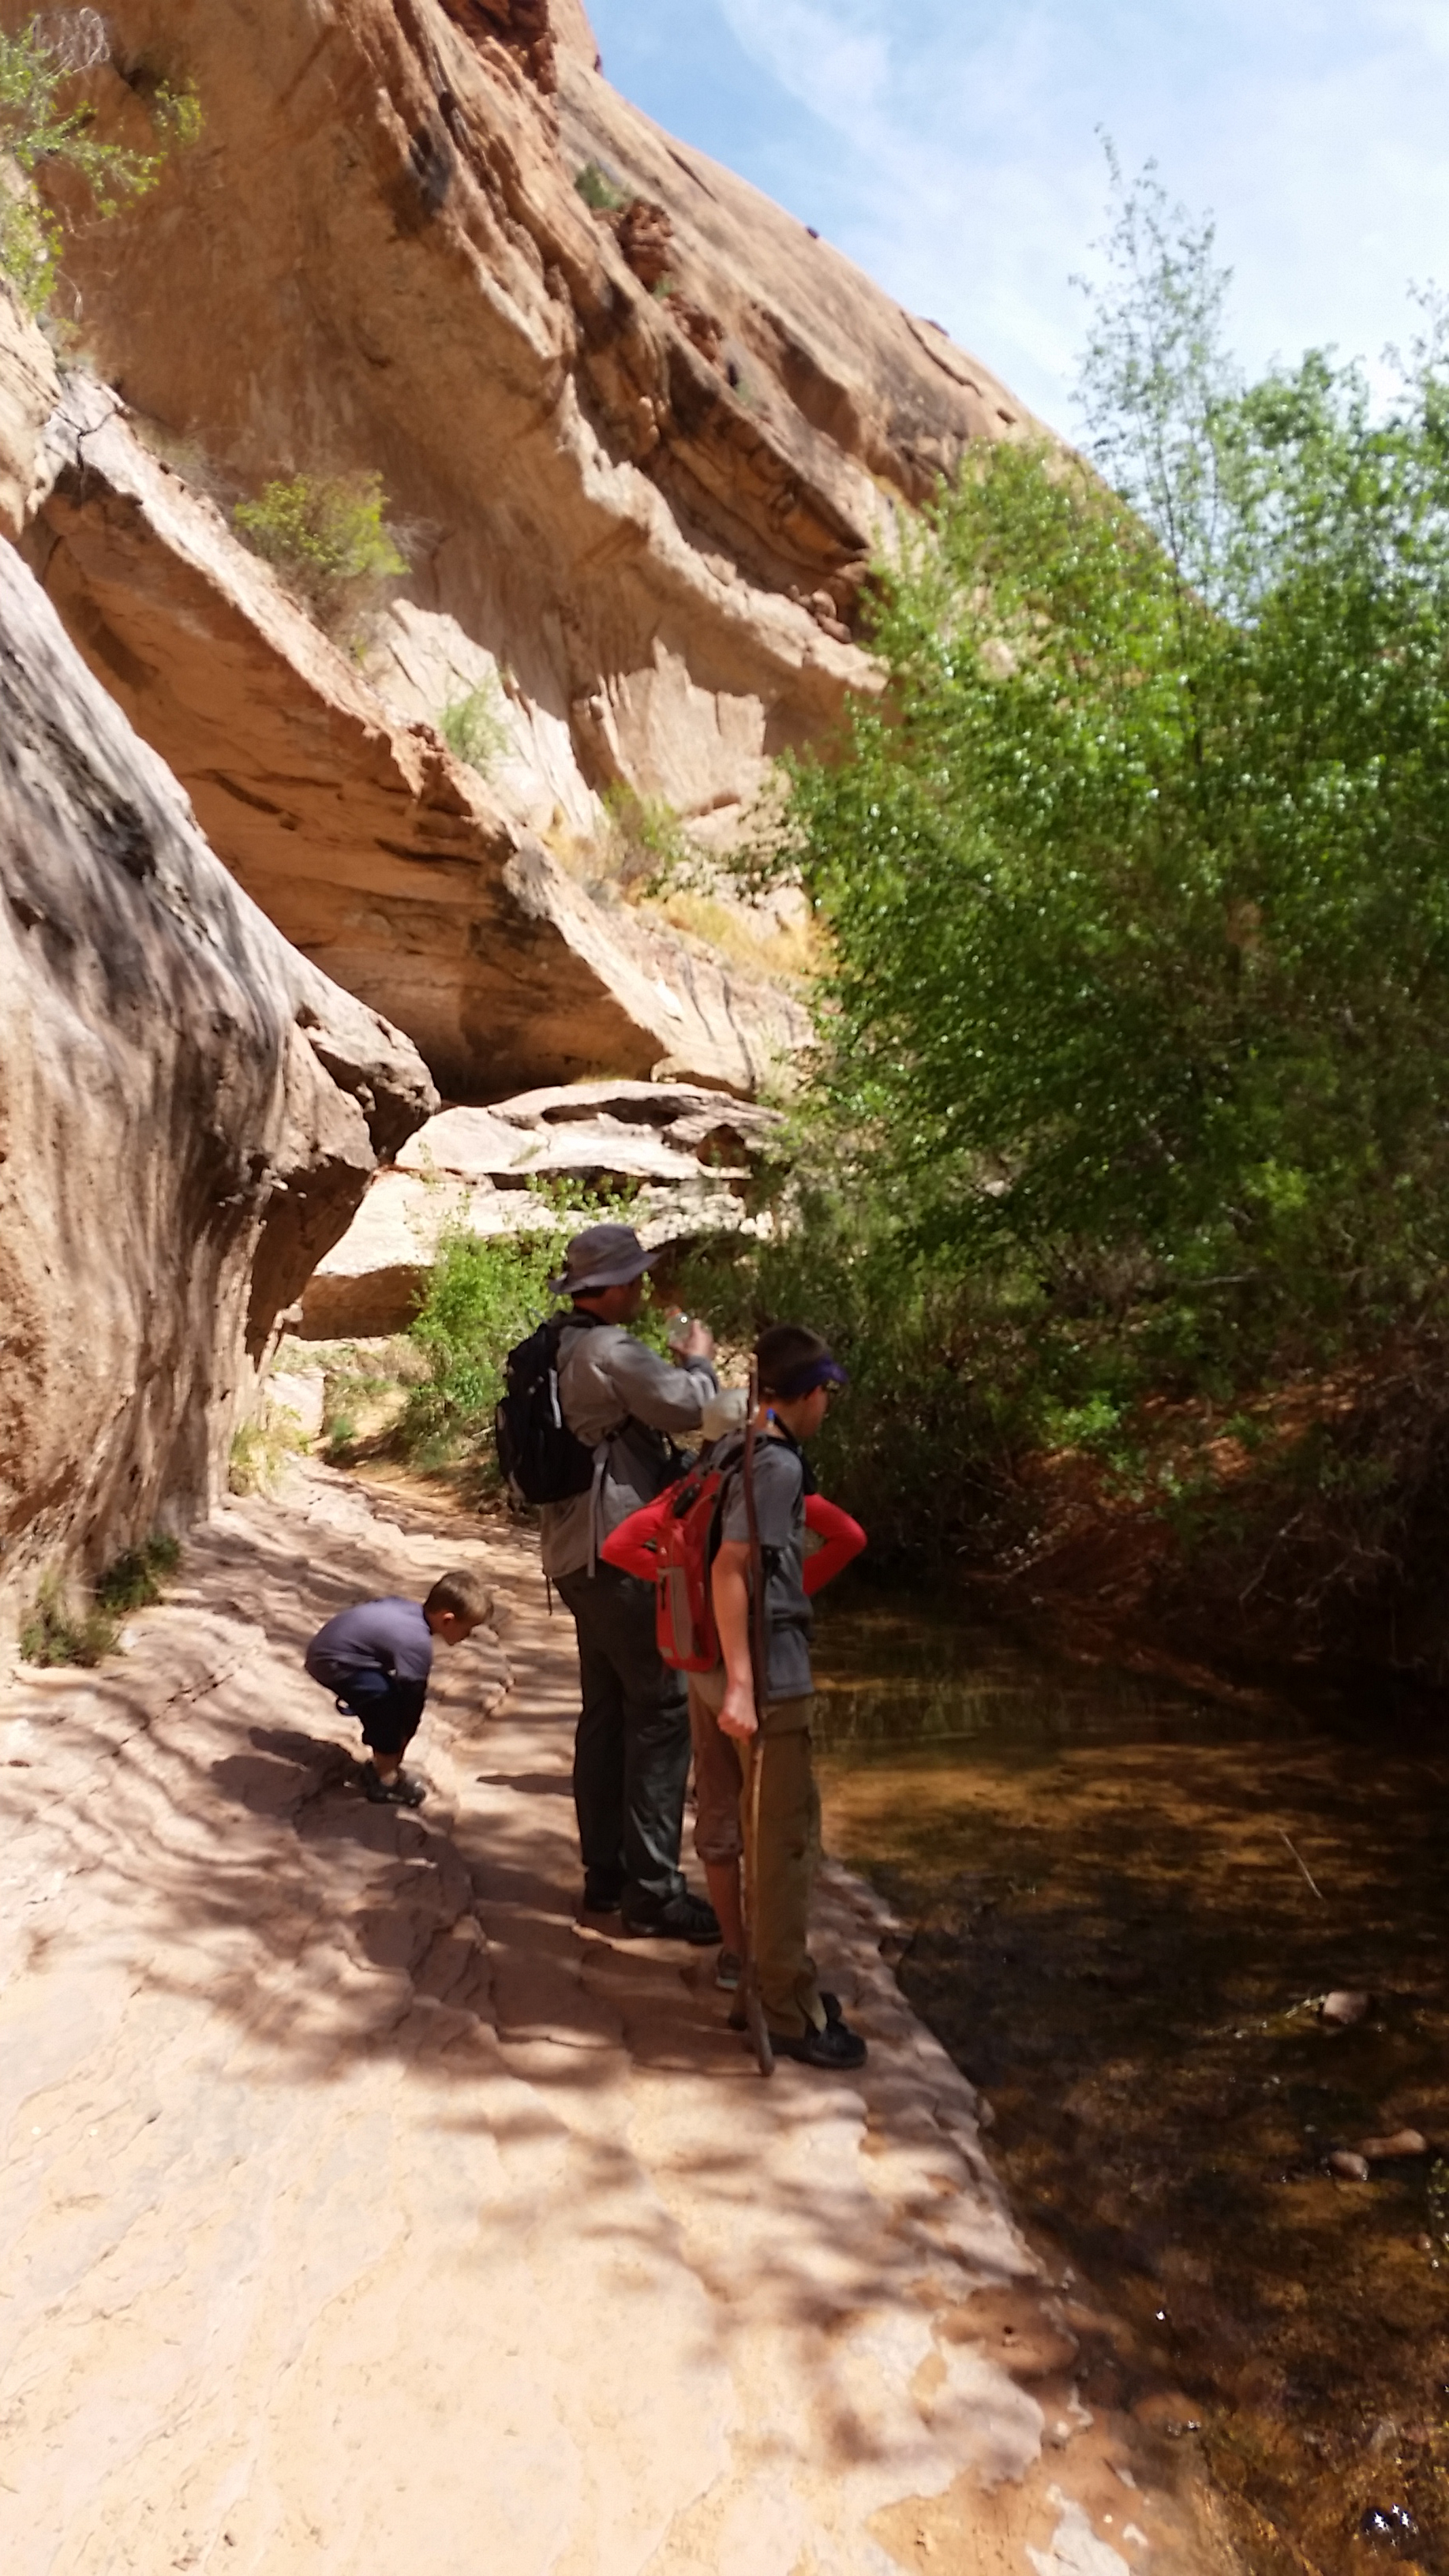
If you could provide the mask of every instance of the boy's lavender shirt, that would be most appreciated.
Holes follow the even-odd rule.
[[[390,1597],[361,1602],[337,1614],[316,1633],[303,1656],[307,1672],[328,1687],[364,1670],[379,1671],[389,1678],[425,1684],[430,1676],[434,1641],[420,1601]]]

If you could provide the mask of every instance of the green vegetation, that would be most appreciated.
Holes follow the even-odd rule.
[[[627,194],[610,179],[597,162],[591,159],[576,173],[574,185],[586,204],[595,212],[606,213],[620,211],[629,202]]]
[[[692,881],[699,859],[675,808],[666,799],[643,797],[624,784],[607,787],[603,797],[607,818],[603,846],[604,873],[625,891],[642,896]]]
[[[233,523],[255,552],[272,564],[286,586],[323,628],[338,633],[368,604],[382,583],[408,570],[384,521],[385,495],[379,475],[362,473],[331,477],[298,476],[268,483],[256,500],[236,505]]]
[[[279,1407],[240,1426],[232,1436],[229,1455],[228,1488],[237,1497],[271,1494],[288,1459],[305,1450],[309,1444],[292,1414]]]
[[[510,739],[496,679],[491,674],[482,684],[444,706],[438,721],[439,730],[452,753],[486,778],[494,763],[508,751]]]
[[[389,1446],[426,1471],[463,1461],[485,1488],[496,1484],[492,1436],[493,1412],[503,1391],[506,1353],[557,1307],[548,1281],[561,1267],[567,1240],[584,1226],[606,1219],[628,1219],[631,1191],[595,1193],[560,1183],[533,1185],[533,1195],[547,1207],[553,1223],[507,1238],[477,1236],[463,1222],[443,1232],[423,1302],[410,1331],[410,1342],[427,1364],[425,1381],[411,1383]],[[638,1327],[662,1342],[662,1321]]]
[[[436,1467],[463,1450],[474,1451],[485,1474],[491,1473],[491,1429],[494,1409],[503,1391],[503,1372],[507,1351],[555,1307],[548,1280],[559,1269],[568,1236],[596,1212],[568,1215],[560,1202],[557,1228],[506,1238],[479,1237],[462,1225],[445,1233],[411,1337],[428,1358],[429,1379],[410,1390],[398,1436],[407,1453],[422,1467]]]
[[[42,313],[49,303],[63,247],[62,221],[38,198],[33,179],[41,166],[74,178],[88,195],[96,215],[104,220],[157,184],[167,153],[142,153],[94,136],[95,108],[87,101],[63,106],[63,95],[73,96],[77,74],[53,43],[46,21],[34,19],[16,35],[0,35],[0,273],[31,312]],[[193,91],[177,91],[163,84],[157,89],[153,113],[165,142],[185,146],[200,132],[201,110]]]
[[[716,1272],[751,1315],[796,1310],[841,1336],[861,1375],[823,1454],[843,1499],[879,1496],[867,1517],[913,1537],[944,1515],[949,1544],[993,1546],[1031,1510],[1020,1483],[1028,1454],[1071,1445],[1115,1488],[1175,1512],[1210,1481],[1192,1456],[1276,1393],[1367,1365],[1397,1336],[1441,1331],[1449,1211],[1449,321],[1432,303],[1387,399],[1375,406],[1362,369],[1320,353],[1248,386],[1225,355],[1211,232],[1170,207],[1150,175],[1117,193],[1107,289],[1096,300],[1082,386],[1093,471],[1052,450],[1005,445],[978,452],[877,579],[874,641],[889,676],[885,701],[857,701],[838,757],[796,763],[774,865],[801,875],[832,942],[807,1153],[826,1174],[823,1271],[786,1245],[716,1253]],[[1363,1519],[1375,1480],[1353,1437],[1319,1429],[1316,1466],[1283,1429],[1280,1529],[1333,1485]]]
[[[161,1578],[174,1573],[181,1559],[180,1541],[166,1533],[154,1533],[135,1548],[125,1551],[114,1560],[97,1582],[95,1596],[98,1607],[105,1613],[123,1613],[154,1604],[162,1598]]]
[[[75,1610],[59,1575],[45,1576],[33,1606],[20,1631],[19,1650],[22,1661],[42,1667],[94,1667],[117,1649],[123,1615],[161,1600],[161,1577],[174,1573],[181,1559],[180,1543],[168,1534],[156,1533],[116,1557],[96,1582],[92,1600]]]
[[[160,78],[149,91],[149,102],[153,118],[159,129],[170,137],[178,148],[187,149],[199,141],[205,125],[204,109],[195,84],[187,83],[179,88],[167,79]]]
[[[76,1666],[91,1668],[116,1649],[120,1632],[115,1617],[93,1604],[74,1613],[58,1577],[48,1576],[42,1582],[34,1605],[20,1632],[19,1650],[22,1661],[41,1667]]]

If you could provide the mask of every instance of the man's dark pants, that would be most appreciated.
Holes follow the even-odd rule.
[[[556,1579],[556,1587],[576,1621],[583,1706],[576,1739],[573,1785],[588,1899],[608,1903],[626,1892],[631,1905],[665,1905],[686,1886],[679,1862],[683,1806],[691,1750],[685,1682],[657,1653],[654,1587],[601,1563],[591,1576],[584,1568]]]

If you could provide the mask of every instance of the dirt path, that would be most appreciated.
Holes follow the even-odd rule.
[[[302,1469],[281,1501],[234,1504],[190,1544],[171,1601],[136,1621],[129,1654],[97,1673],[0,1677],[0,2562],[7,2576],[294,2576],[843,2576],[896,2569],[1078,2576],[1226,2567],[1190,2496],[1174,2498],[1119,2424],[1093,2420],[1073,2395],[1074,2336],[1109,2330],[1053,2293],[1017,2236],[979,2149],[971,2091],[905,2006],[881,1954],[881,1909],[845,1872],[827,1872],[819,1953],[873,2048],[865,2079],[845,2083],[786,2066],[765,2086],[726,2027],[706,1959],[580,1935],[568,1769],[574,1686],[567,1623],[545,1618],[541,1583],[521,1542],[443,1537],[319,1467]],[[505,1600],[504,1645],[445,1656],[419,1750],[436,1792],[418,1818],[369,1808],[348,1785],[329,1706],[298,1668],[306,1635],[348,1597],[422,1587],[443,1561],[485,1555]]]

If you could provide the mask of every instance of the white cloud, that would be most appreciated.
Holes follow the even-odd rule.
[[[1129,170],[1154,155],[1171,192],[1218,213],[1222,250],[1237,272],[1233,320],[1250,366],[1325,339],[1371,355],[1405,328],[1405,283],[1449,270],[1449,160],[1441,143],[1449,101],[1449,12],[1440,0],[1322,0],[1176,0],[926,0],[907,13],[893,0],[719,0],[726,25],[765,78],[833,136],[829,221],[835,238],[905,301],[935,314],[1051,418],[1063,423],[1081,313],[1066,283],[1100,224],[1105,180],[1094,128],[1111,130]]]

